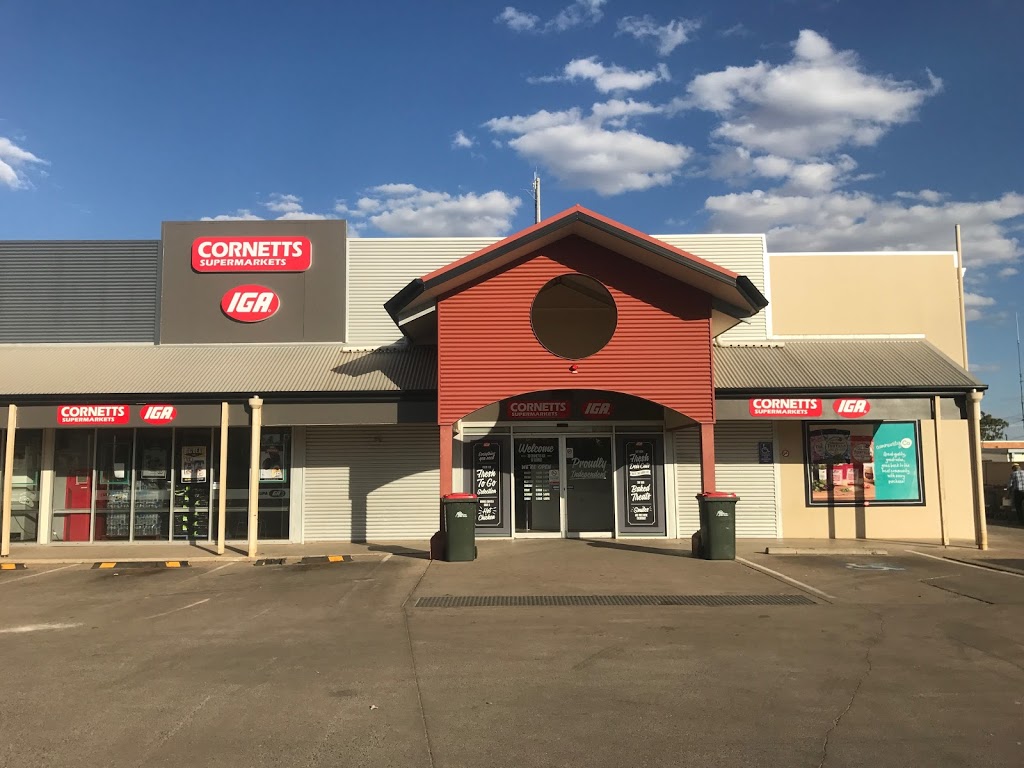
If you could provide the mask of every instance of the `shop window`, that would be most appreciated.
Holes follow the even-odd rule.
[[[924,503],[921,453],[918,426],[915,422],[851,423],[805,423],[805,447],[808,504],[812,506],[859,506],[919,505]]]
[[[143,429],[137,431],[136,461],[138,467],[135,480],[134,539],[154,539],[167,540],[169,532],[169,521],[172,489],[171,484],[172,429]]]
[[[285,539],[289,538],[291,467],[290,463],[291,429],[272,428],[262,431],[259,462],[258,539]],[[248,516],[250,449],[250,430],[246,428],[230,428],[228,436],[228,451],[225,530],[227,539],[242,540],[248,538]],[[217,510],[213,515],[213,526],[217,524]],[[214,439],[219,446],[219,432]]]
[[[98,430],[96,457],[96,467],[94,540],[128,540],[131,533],[132,485],[134,458],[133,447],[134,431],[130,429]]]
[[[52,505],[53,513],[50,537],[52,541],[89,541],[94,478],[93,469],[94,430],[58,430],[55,437],[54,474]]]
[[[11,511],[11,542],[32,542],[37,541],[40,500],[39,496],[40,480],[42,437],[42,430],[20,430],[15,433],[14,460],[12,476]],[[0,439],[0,456],[5,455],[6,446],[5,435]],[[0,483],[2,483],[2,466],[0,466]]]
[[[531,308],[531,321],[535,337],[548,351],[557,356],[573,360],[585,358],[596,353],[606,346],[615,332],[617,321],[617,311],[613,298],[604,285],[592,278],[578,274],[566,274],[550,280],[538,293]]]
[[[172,530],[172,537],[176,539],[187,539],[193,541],[205,541],[210,539],[210,489],[213,481],[211,466],[211,429],[182,429],[175,432],[176,474],[174,478]]]

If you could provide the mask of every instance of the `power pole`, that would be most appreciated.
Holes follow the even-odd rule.
[[[1015,311],[1015,319],[1017,342],[1018,367],[1020,394],[1020,400],[1022,420],[1022,424],[1024,424],[1024,368],[1022,368],[1021,355],[1021,341],[1019,325],[1019,315]]]

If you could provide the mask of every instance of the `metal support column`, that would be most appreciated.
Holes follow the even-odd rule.
[[[17,418],[17,405],[11,404],[8,409],[8,416],[5,447],[3,479],[2,522],[0,526],[0,557],[8,557],[10,553],[10,546],[12,507],[13,477]]]
[[[218,520],[217,543],[217,555],[225,555],[227,493],[228,473],[228,439],[229,417],[229,406],[228,402],[221,402],[220,440],[220,458],[218,484],[219,488],[218,499]]]
[[[980,426],[981,412],[980,407],[982,393],[976,390],[972,390],[969,395],[969,430],[973,487],[976,545],[981,550],[988,550],[987,524],[985,513],[982,454]]]
[[[248,557],[252,558],[256,556],[258,548],[258,517],[260,466],[260,449],[263,399],[255,395],[248,402],[251,408],[251,440],[248,509]]]

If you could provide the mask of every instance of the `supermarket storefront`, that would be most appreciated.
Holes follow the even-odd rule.
[[[971,471],[976,405],[984,386],[925,338],[774,339],[767,316],[768,260],[761,237],[649,236],[578,207],[504,239],[347,239],[344,222],[165,222],[160,241],[0,243],[0,431],[6,545],[152,541],[245,542],[251,551],[259,540],[315,541],[426,540],[438,529],[438,494],[466,490],[480,495],[479,535],[504,537],[689,537],[696,528],[696,494],[718,488],[741,495],[736,529],[741,536],[973,538],[976,534]],[[715,259],[697,256],[681,246],[715,252]]]

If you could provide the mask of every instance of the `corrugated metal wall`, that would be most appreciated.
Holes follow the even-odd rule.
[[[653,235],[658,239],[749,278],[767,297],[765,267],[764,238],[760,235]],[[719,339],[724,342],[740,342],[763,341],[767,336],[766,324],[767,310],[762,310],[759,314],[721,335]]]
[[[306,463],[303,492],[305,541],[366,541],[394,539],[428,539],[437,530],[439,513],[439,434],[437,426],[404,426],[388,427],[308,427],[306,434]]]
[[[777,536],[776,491],[774,464],[759,464],[758,441],[773,442],[773,429],[771,421],[750,421],[719,422],[715,425],[716,485],[718,490],[737,494],[740,500],[737,506],[736,528],[738,537],[764,537],[773,538]]]
[[[773,538],[778,536],[775,474],[773,464],[760,464],[758,460],[758,441],[773,442],[772,421],[718,422],[715,427],[716,486],[719,491],[736,493],[740,500],[737,509],[737,537]],[[678,536],[685,539],[699,529],[699,514],[695,497],[701,490],[699,429],[682,429],[674,432],[675,450],[675,486],[677,505]]]
[[[348,342],[354,344],[388,344],[400,339],[402,334],[383,308],[384,303],[413,280],[496,242],[499,238],[352,238],[348,239],[349,283],[352,288],[349,293]]]
[[[154,342],[156,335],[159,241],[0,241],[0,343],[45,343]]]
[[[700,428],[677,429],[673,434],[674,439],[675,473],[675,491],[677,510],[677,534],[679,539],[689,539],[699,528],[699,514],[696,497],[701,492],[700,451]]]
[[[713,410],[713,387],[711,377],[710,301],[706,294],[664,279],[661,274],[638,264],[625,271],[618,255],[580,238],[569,238],[550,245],[516,265],[440,302],[438,309],[438,341],[439,421],[450,424],[493,401],[526,392],[562,387],[616,391],[648,399],[686,414],[696,420],[710,420]],[[532,331],[531,308],[534,297],[551,278],[571,272],[584,272],[605,284],[614,300],[619,318],[613,337],[603,349],[581,361],[576,374],[571,373],[568,361],[552,354],[542,347]]]

